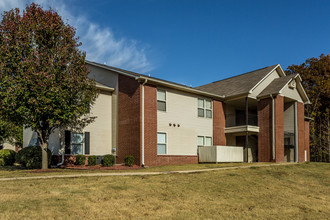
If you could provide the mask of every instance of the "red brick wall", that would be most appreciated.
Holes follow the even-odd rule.
[[[141,86],[135,79],[125,76],[118,74],[118,85],[118,140],[117,159],[117,163],[124,163],[124,157],[130,155],[134,156],[137,165],[141,165],[141,100]]]
[[[173,165],[177,165],[198,163],[198,156],[164,155],[157,155],[157,88],[151,85],[144,85],[144,100],[145,112],[144,119],[145,117],[144,129],[144,141],[145,139],[144,148],[144,156],[145,166],[156,166]]]
[[[282,96],[277,95],[275,99],[274,97],[275,107],[275,162],[283,162],[284,160],[284,97]]]
[[[258,103],[258,123],[259,127],[258,142],[258,161],[261,162],[270,162],[272,158],[272,148],[271,150],[272,142],[272,121],[271,123],[272,115],[272,100],[271,98],[267,98],[265,99],[261,99]]]
[[[304,139],[305,143],[304,143],[305,145],[305,150],[307,150],[307,161],[310,161],[310,148],[309,143],[310,139],[309,141],[310,136],[309,125],[309,121],[305,121],[305,129],[304,127],[305,131],[304,129],[305,133],[304,135],[305,137],[305,141]]]
[[[300,102],[297,102],[297,113],[298,131],[298,162],[304,162],[305,160],[305,142],[304,144],[305,136],[305,129],[304,110],[304,104]]]
[[[224,106],[222,102],[215,100],[213,102],[213,145],[226,145],[225,128],[225,117]]]

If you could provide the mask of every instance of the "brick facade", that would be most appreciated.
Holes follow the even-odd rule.
[[[275,162],[284,162],[284,98],[285,97],[278,95],[274,98],[275,108]]]
[[[157,155],[157,88],[151,85],[144,85],[144,110],[145,114],[144,115],[144,141],[145,139],[144,146],[144,160],[146,166],[153,166],[174,165],[178,165],[198,163],[198,157],[196,156],[167,155]]]
[[[304,162],[305,160],[305,142],[304,144],[305,138],[305,129],[304,110],[304,104],[300,102],[297,102],[297,115],[298,133],[298,162]]]
[[[213,145],[226,145],[225,126],[225,119],[224,104],[220,101],[214,100],[213,103]]]
[[[272,152],[271,148],[272,144],[272,99],[270,98],[266,98],[259,101],[258,102],[258,123],[259,127],[258,142],[258,161],[261,162],[270,162],[272,158]]]
[[[305,121],[304,132],[305,130],[304,138],[305,136],[305,143],[304,141],[305,146],[305,150],[307,150],[307,161],[310,161],[310,148],[309,143],[310,145],[309,140],[310,142],[309,137],[309,121]]]
[[[118,77],[118,140],[117,159],[116,163],[124,163],[124,157],[130,155],[134,156],[137,165],[141,165],[141,100],[141,86],[135,79],[119,74]]]

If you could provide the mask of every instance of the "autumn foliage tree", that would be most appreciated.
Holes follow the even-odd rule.
[[[326,161],[330,162],[330,107],[330,69],[330,55],[326,55],[322,54],[319,58],[310,58],[300,65],[292,65],[287,68],[286,72],[289,74],[299,73],[303,79],[302,83],[306,91],[311,103],[310,105],[306,105],[305,110],[307,116],[313,119],[310,123],[310,137],[311,157],[313,161]]]
[[[94,119],[88,115],[90,105],[94,103],[96,96],[95,81],[88,79],[88,70],[85,64],[85,53],[79,50],[80,44],[75,36],[75,29],[63,21],[55,10],[44,10],[38,5],[33,3],[27,6],[22,14],[16,9],[4,12],[0,26],[0,116],[13,123],[20,124],[30,127],[37,133],[42,150],[42,169],[48,169],[47,150],[49,137],[56,128],[70,128],[81,129]]]

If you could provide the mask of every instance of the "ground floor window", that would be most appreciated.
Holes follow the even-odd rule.
[[[167,153],[167,135],[166,133],[158,132],[157,135],[157,153],[158,155],[162,155]]]
[[[212,137],[206,136],[198,136],[197,139],[197,145],[200,146],[212,146]]]
[[[71,139],[71,150],[72,154],[83,154],[84,152],[83,153],[84,147],[84,137],[83,133],[80,133],[72,132]]]

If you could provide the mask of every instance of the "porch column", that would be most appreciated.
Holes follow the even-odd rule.
[[[248,98],[247,96],[245,101],[246,115],[246,137],[245,146],[246,150],[245,148],[246,152],[246,162],[248,162]]]

